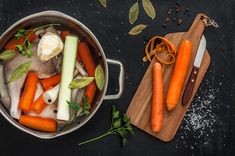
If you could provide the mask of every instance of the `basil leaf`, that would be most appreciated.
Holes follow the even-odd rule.
[[[137,1],[135,4],[133,4],[129,11],[129,22],[132,24],[137,20],[139,12],[139,6]]]
[[[95,79],[97,86],[99,89],[100,90],[102,90],[105,84],[105,80],[104,71],[101,65],[98,65],[95,70]]]
[[[91,83],[94,79],[94,77],[81,77],[80,79],[76,79],[71,82],[69,86],[69,88],[73,89],[78,88],[79,88],[79,89],[84,87]]]
[[[99,0],[99,2],[100,2],[102,6],[106,8],[107,6],[107,0]]]
[[[132,35],[136,35],[142,32],[142,30],[146,28],[147,26],[148,25],[140,24],[136,26],[129,31],[129,34]]]
[[[150,0],[142,0],[142,4],[144,9],[146,13],[150,18],[154,19],[156,15],[155,10]]]
[[[16,54],[15,50],[7,50],[3,51],[0,55],[0,59],[2,60],[6,60],[10,59],[16,55]]]
[[[25,74],[28,72],[29,68],[31,65],[32,61],[28,61],[28,62],[22,64],[15,69],[11,75],[9,81],[7,82],[12,82],[20,78]]]

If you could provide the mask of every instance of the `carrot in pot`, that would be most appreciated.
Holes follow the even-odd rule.
[[[192,52],[192,42],[188,40],[183,40],[179,48],[176,62],[173,73],[168,90],[166,100],[166,102],[168,110],[170,110],[174,109],[179,101],[183,88],[189,65]]]
[[[20,98],[19,105],[18,107],[25,113],[28,113],[29,112],[31,108],[31,103],[32,105],[35,95],[35,94],[37,87],[38,79],[38,75],[34,72],[29,72],[27,76],[27,77],[24,88],[23,92]]]
[[[31,107],[32,111],[33,111],[38,114],[40,114],[42,111],[47,105],[44,101],[43,94],[48,90],[52,88],[53,87],[50,87],[38,97],[36,101],[35,100]]]
[[[70,33],[70,31],[62,31],[60,34],[60,35],[63,40],[64,42],[67,35],[68,36]]]
[[[163,85],[162,72],[162,68],[160,63],[155,63],[153,67],[153,83],[152,100],[151,117],[151,128],[153,132],[160,132],[161,128],[162,128],[163,114]]]
[[[57,125],[56,121],[52,119],[39,117],[35,117],[23,115],[21,115],[19,119],[19,123],[27,127],[37,130],[47,132],[56,132],[56,125]]]
[[[96,66],[92,56],[89,48],[86,42],[80,42],[78,48],[79,56],[80,56],[83,63],[85,67],[86,71],[88,74],[88,76],[94,76],[95,72],[95,70]],[[92,83],[91,83],[86,87],[85,96],[87,96],[89,100],[88,99],[88,104],[91,104],[93,101],[97,88],[94,80]]]
[[[56,74],[48,78],[46,78],[41,80],[41,83],[44,89],[45,90],[46,90],[50,87],[52,86],[56,86],[61,80],[61,75],[60,74]]]
[[[16,49],[17,41],[14,37],[13,39],[9,40],[4,47],[4,49],[9,50],[15,50]]]

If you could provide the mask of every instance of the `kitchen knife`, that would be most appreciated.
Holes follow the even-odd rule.
[[[203,57],[204,53],[206,49],[206,40],[204,36],[205,35],[202,35],[199,45],[194,62],[192,71],[191,72],[190,76],[185,89],[184,92],[182,100],[182,105],[186,105],[190,99],[191,96],[194,88],[198,73]]]

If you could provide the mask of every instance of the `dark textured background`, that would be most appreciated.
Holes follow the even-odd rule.
[[[28,15],[45,10],[57,10],[65,13],[79,20],[83,23],[93,32],[100,42],[104,49],[107,58],[111,58],[119,60],[125,65],[125,90],[122,97],[118,100],[108,101],[104,101],[101,107],[90,121],[84,126],[75,132],[59,138],[51,140],[41,140],[24,133],[10,125],[3,117],[0,117],[0,156],[17,155],[79,155],[166,155],[235,155],[235,103],[234,99],[235,85],[234,81],[235,75],[235,58],[234,15],[235,4],[233,0],[206,0],[180,1],[183,8],[190,8],[190,17],[183,15],[184,20],[181,26],[172,23],[163,28],[164,18],[168,9],[174,6],[175,1],[165,0],[152,0],[157,12],[157,16],[155,20],[151,21],[144,12],[141,5],[140,16],[136,23],[148,23],[149,27],[137,36],[129,36],[127,33],[132,26],[128,23],[128,10],[135,0],[108,0],[108,6],[106,10],[99,4],[97,0],[32,0],[0,0],[0,33],[16,21]],[[181,138],[184,133],[184,129],[180,128],[174,140],[169,143],[164,143],[141,131],[135,128],[135,136],[129,136],[127,145],[122,148],[119,137],[111,136],[99,141],[82,146],[76,145],[81,141],[102,133],[108,129],[110,124],[110,111],[113,104],[117,106],[123,114],[127,109],[129,104],[148,65],[142,63],[142,58],[146,41],[155,35],[162,35],[170,32],[187,31],[197,13],[203,12],[219,23],[219,29],[209,28],[205,29],[205,35],[207,39],[207,48],[211,56],[211,64],[204,80],[198,96],[204,96],[203,90],[209,87],[208,84],[212,84],[214,88],[218,88],[219,92],[217,93],[213,104],[221,106],[211,110],[216,120],[213,125],[215,130],[213,134],[209,134],[205,131],[200,139],[195,139],[195,135],[191,132],[186,140]],[[117,68],[110,67],[111,73],[108,93],[113,93],[117,87]],[[185,121],[184,121],[181,127],[184,127]]]

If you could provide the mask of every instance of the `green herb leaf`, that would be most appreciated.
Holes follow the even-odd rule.
[[[122,138],[122,144],[124,147],[127,143],[127,139],[126,138]]]
[[[132,35],[136,35],[142,32],[142,30],[146,28],[147,26],[148,25],[140,24],[136,26],[129,31],[129,34]]]
[[[79,88],[79,89],[84,87],[91,83],[94,79],[94,77],[81,77],[80,79],[76,79],[71,82],[69,86],[71,89]]]
[[[16,54],[15,50],[7,50],[3,51],[0,55],[0,59],[2,60],[6,60],[10,59],[16,55]]]
[[[15,38],[18,40],[22,35],[22,34],[18,32],[19,33],[15,34]]]
[[[18,29],[18,32],[22,33],[21,34],[26,32],[27,31],[23,28]]]
[[[146,13],[150,18],[154,19],[156,15],[155,10],[150,0],[142,0],[142,4],[144,9]]]
[[[105,84],[105,78],[104,71],[101,65],[100,64],[96,67],[95,72],[95,79],[97,86],[99,89],[100,90],[102,90]]]
[[[99,2],[100,2],[102,6],[106,8],[107,6],[107,0],[99,0]]]
[[[32,61],[28,61],[28,62],[22,64],[15,69],[11,75],[9,80],[8,81],[8,82],[12,82],[20,78],[25,74],[28,72],[29,68],[31,65]]]
[[[113,106],[112,109],[112,118],[114,119],[119,118],[119,111],[117,111],[115,106]]]
[[[17,48],[21,53],[23,49],[22,45],[16,45]]]
[[[80,105],[81,104],[79,104],[72,102],[66,101],[69,107],[70,108],[76,111],[80,111],[78,110],[82,109]]]
[[[129,22],[132,24],[137,20],[139,12],[139,6],[137,1],[135,4],[133,4],[129,11]]]
[[[115,119],[113,123],[113,128],[117,128],[121,127],[121,119],[119,118],[117,119]]]

